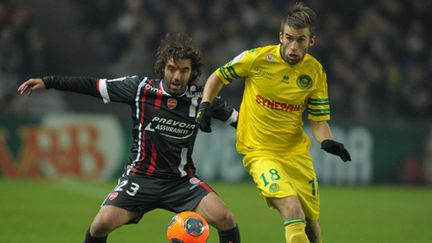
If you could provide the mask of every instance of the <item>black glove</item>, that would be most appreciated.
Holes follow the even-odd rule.
[[[325,139],[321,144],[321,149],[322,149],[329,153],[336,155],[338,155],[344,162],[351,161],[351,157],[349,153],[346,149],[343,144],[336,141],[329,139]]]
[[[199,125],[200,130],[207,133],[211,132],[211,122],[212,112],[210,104],[210,102],[203,102],[199,104],[196,120],[196,121]]]

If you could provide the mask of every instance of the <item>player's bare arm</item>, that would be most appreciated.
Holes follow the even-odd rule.
[[[320,144],[325,140],[328,139],[332,139],[332,135],[330,127],[327,121],[311,121],[311,127],[312,133],[316,141]]]
[[[212,113],[210,104],[223,87],[223,84],[219,77],[216,74],[216,72],[213,72],[207,81],[203,93],[203,97],[198,109],[196,120],[202,132],[211,132],[211,121]]]
[[[325,121],[311,121],[311,127],[312,133],[317,142],[320,144],[322,149],[329,153],[339,156],[344,162],[351,161],[351,157],[348,151],[342,143],[336,141],[331,138],[331,130],[329,124]]]
[[[204,89],[202,102],[212,102],[213,100],[223,87],[223,84],[219,77],[216,74],[216,72],[213,72],[207,81]]]

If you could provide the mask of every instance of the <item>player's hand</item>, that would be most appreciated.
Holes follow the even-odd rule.
[[[210,104],[210,102],[201,102],[198,108],[197,116],[196,117],[196,121],[199,125],[201,131],[209,133],[210,131],[211,133],[211,122],[212,112]]]
[[[35,79],[30,79],[26,81],[22,84],[19,87],[17,91],[20,95],[24,94],[24,93],[28,92],[28,96],[29,95],[34,91],[42,89],[45,89],[45,84],[42,79],[37,78]]]
[[[346,149],[343,144],[336,141],[329,139],[325,139],[321,144],[321,149],[322,149],[329,153],[336,155],[338,155],[344,162],[351,161],[351,157],[349,153]]]

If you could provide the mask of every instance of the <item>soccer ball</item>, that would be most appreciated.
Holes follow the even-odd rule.
[[[170,243],[205,243],[209,236],[209,227],[207,221],[199,214],[195,212],[191,211],[184,211],[174,216],[169,223],[167,231],[167,237]]]

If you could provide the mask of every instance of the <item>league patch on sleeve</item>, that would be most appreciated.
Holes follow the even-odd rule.
[[[232,60],[230,64],[231,64],[231,65],[236,63],[242,59],[244,57],[245,53],[246,52],[242,52],[242,53],[238,55]]]

